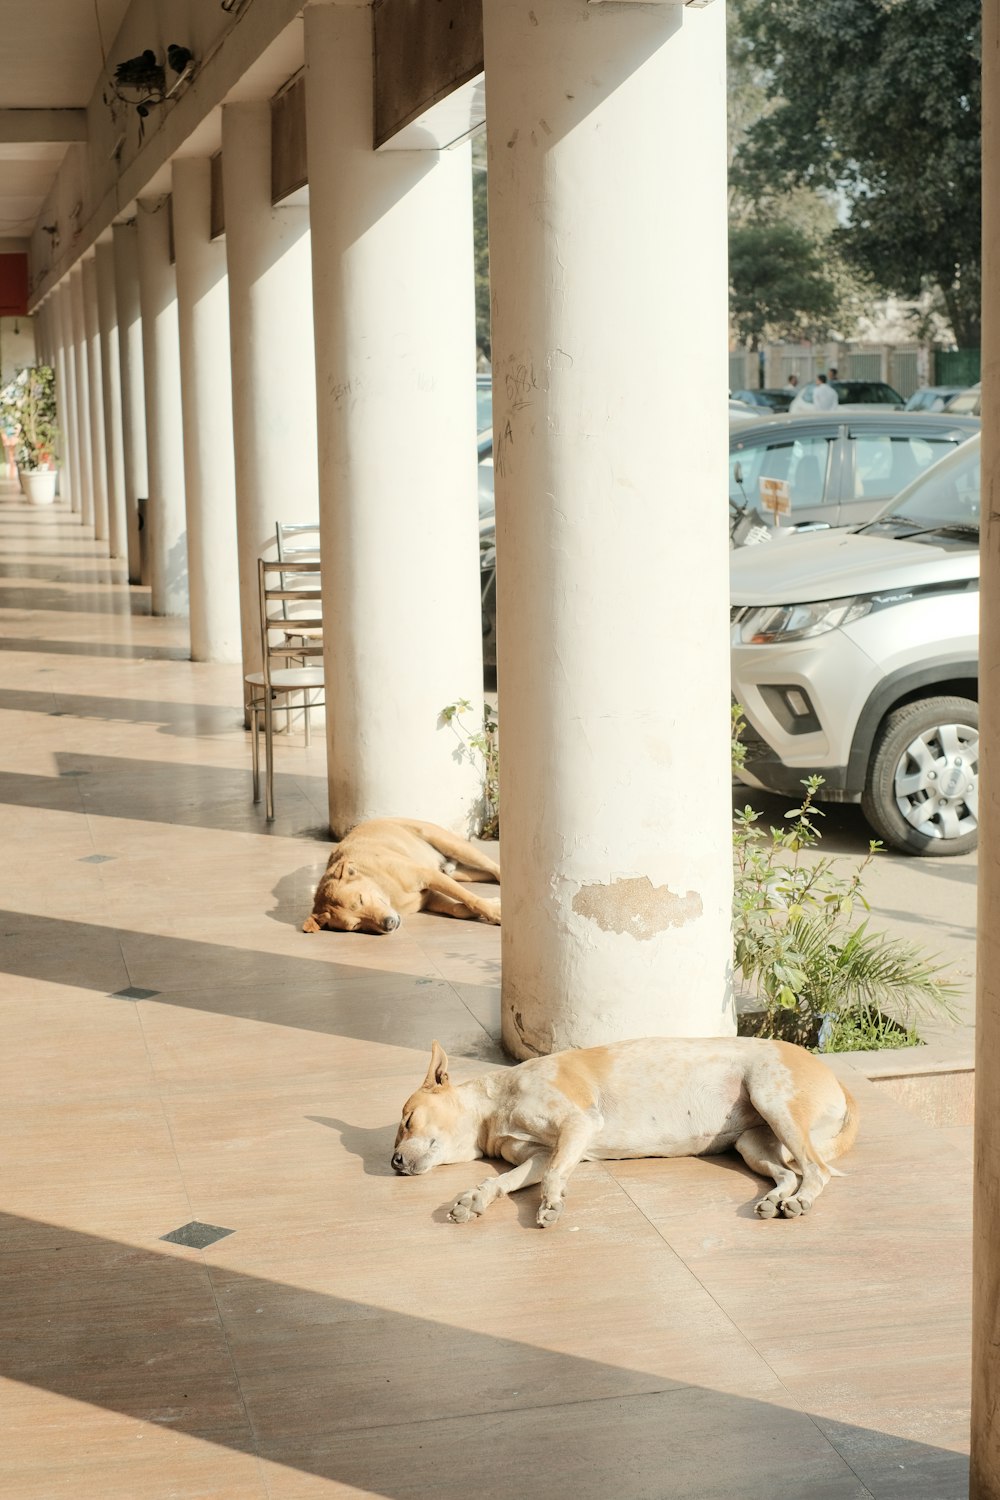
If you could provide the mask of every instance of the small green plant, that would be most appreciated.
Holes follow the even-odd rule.
[[[868,918],[856,922],[857,909],[870,910],[863,889],[866,870],[883,846],[876,840],[870,841],[868,854],[845,875],[833,858],[801,856],[814,850],[822,837],[815,799],[824,779],[815,775],[804,780],[803,802],[786,813],[784,827],[760,828],[760,814],[748,805],[734,817],[734,940],[736,965],[762,1007],[744,1019],[744,1028],[765,1036],[779,1036],[825,1050],[911,1045],[919,1042],[913,1027],[913,1016],[924,1014],[954,1015],[955,986],[944,979],[939,965],[912,943],[869,930]],[[734,710],[734,738],[742,731],[742,719]]]
[[[43,365],[24,368],[0,392],[0,422],[9,436],[17,439],[16,460],[19,469],[31,472],[56,466],[59,434],[56,422],[55,373],[51,367]]]
[[[499,746],[497,717],[488,703],[484,705],[482,728],[470,727],[461,716],[474,712],[470,700],[460,699],[441,710],[441,720],[452,727],[459,742],[459,753],[478,763],[482,774],[483,794],[483,808],[480,836],[487,839],[499,838]]]

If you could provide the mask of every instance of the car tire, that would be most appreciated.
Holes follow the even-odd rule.
[[[978,840],[979,709],[977,702],[963,697],[944,696],[921,699],[889,712],[876,735],[862,802],[865,817],[882,840],[902,852],[928,857],[944,857],[964,854],[975,848]]]

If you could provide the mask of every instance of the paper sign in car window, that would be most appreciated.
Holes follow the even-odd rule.
[[[787,481],[773,478],[761,477],[759,483],[761,504],[764,509],[775,515],[787,515],[791,512],[790,489]]]

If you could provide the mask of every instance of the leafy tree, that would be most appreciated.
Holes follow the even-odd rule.
[[[788,222],[759,221],[730,227],[730,314],[737,333],[753,350],[769,339],[808,337],[820,339],[828,336],[841,303],[822,251],[803,230]]]
[[[476,335],[477,348],[482,349],[489,359],[491,350],[490,318],[489,259],[487,219],[487,180],[485,131],[472,141],[472,182],[475,276]]]
[[[743,52],[764,79],[769,108],[748,128],[735,167],[740,188],[758,203],[796,184],[823,189],[837,195],[845,221],[834,235],[846,258],[884,291],[915,300],[925,288],[936,288],[960,345],[978,345],[980,329],[980,258],[981,0],[802,0],[731,0],[737,54]]]

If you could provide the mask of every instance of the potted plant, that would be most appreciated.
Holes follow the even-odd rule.
[[[56,423],[55,374],[51,366],[41,365],[22,369],[0,395],[0,416],[5,432],[16,438],[16,460],[22,488],[30,504],[41,505],[50,504],[54,500],[57,476],[57,459],[58,429]]]

